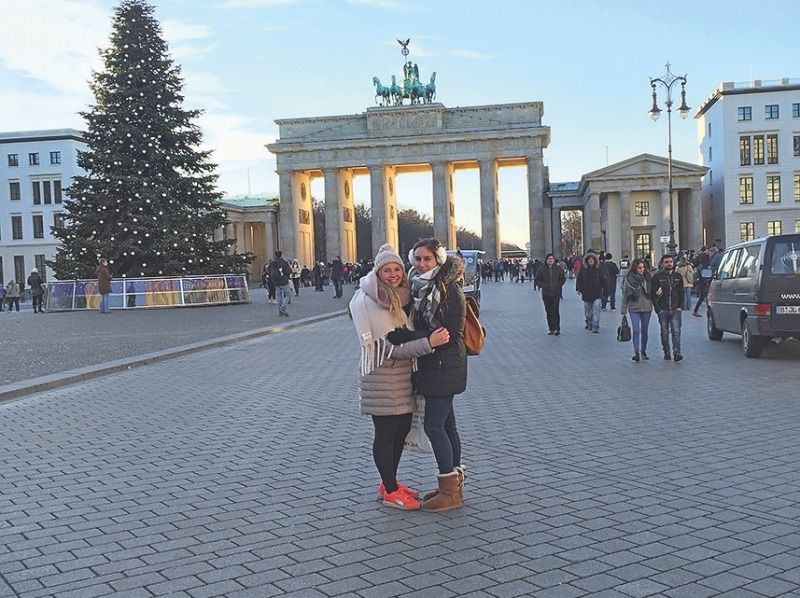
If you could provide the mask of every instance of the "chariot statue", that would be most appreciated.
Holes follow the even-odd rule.
[[[410,52],[408,46],[411,40],[397,40],[401,47],[401,52],[404,58],[402,82],[398,83],[395,75],[391,75],[391,82],[390,86],[385,86],[377,76],[373,77],[373,84],[375,88],[375,102],[380,106],[401,106],[407,98],[411,105],[432,103],[436,98],[436,72],[433,72],[427,84],[420,81],[419,68],[417,64],[407,59]]]

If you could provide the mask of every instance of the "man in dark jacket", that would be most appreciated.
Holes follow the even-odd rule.
[[[42,307],[44,291],[43,286],[43,282],[37,268],[33,268],[28,278],[27,283],[31,290],[31,293],[34,313],[43,313]]]
[[[602,298],[607,294],[608,284],[605,269],[599,267],[598,261],[595,253],[587,252],[576,281],[576,290],[582,297],[584,303],[585,321],[585,329],[595,333],[599,333],[599,322]]]
[[[100,295],[100,313],[110,313],[109,299],[111,291],[112,275],[106,258],[100,258],[98,266],[96,270],[96,277],[98,281],[98,291]]]
[[[664,255],[661,261],[662,268],[652,278],[651,297],[660,323],[662,347],[664,352],[664,359],[669,360],[673,358],[676,363],[683,359],[681,352],[681,338],[683,294],[683,278],[674,268],[674,257],[670,255]],[[672,356],[670,352],[670,332],[672,337]]]
[[[602,263],[607,275],[608,287],[607,292],[602,299],[601,309],[605,310],[608,303],[610,302],[610,309],[615,311],[617,283],[617,279],[620,271],[617,265],[612,259],[612,253],[605,253],[605,259]]]
[[[549,332],[548,335],[560,335],[560,321],[559,304],[563,286],[566,280],[564,271],[560,266],[552,253],[546,255],[545,264],[541,265],[534,275],[534,284],[541,288],[542,300],[545,308]]]
[[[276,251],[274,260],[271,262],[269,275],[271,281],[275,284],[278,306],[278,315],[288,317],[288,312],[287,307],[291,297],[292,292],[290,282],[291,267],[287,261],[283,258],[281,251]]]
[[[335,288],[335,294],[334,298],[341,298],[343,291],[344,265],[339,256],[336,256],[331,264],[331,279]]]

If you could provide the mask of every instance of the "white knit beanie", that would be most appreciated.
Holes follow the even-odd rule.
[[[387,243],[380,247],[377,254],[374,259],[374,271],[378,272],[381,268],[390,263],[398,263],[401,267],[406,268],[400,256],[395,251],[391,244]]]

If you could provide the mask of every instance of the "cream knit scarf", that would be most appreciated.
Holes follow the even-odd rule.
[[[403,314],[402,320],[398,322],[392,315],[386,304],[379,295],[376,275],[373,270],[360,280],[360,287],[354,295],[349,304],[350,311],[361,348],[360,373],[363,377],[382,365],[385,359],[391,358],[393,346],[385,338],[387,333],[404,324],[413,329],[412,321]]]

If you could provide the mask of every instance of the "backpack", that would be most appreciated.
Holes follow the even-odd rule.
[[[466,314],[463,335],[467,355],[479,355],[485,343],[486,332],[485,328],[481,326],[479,319],[479,305],[473,296],[466,296]]]

